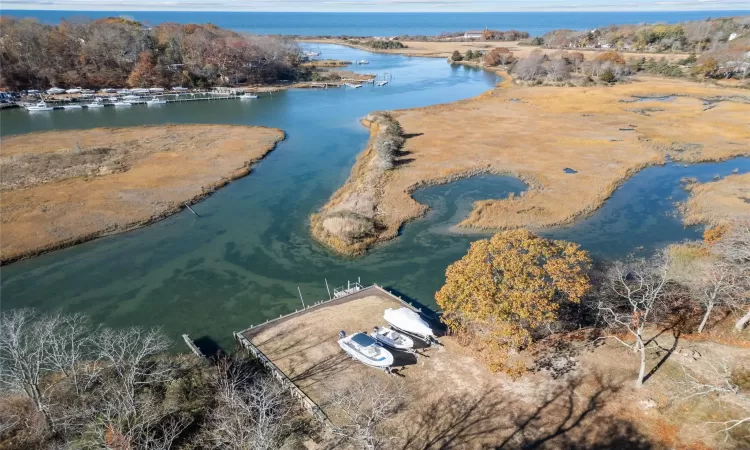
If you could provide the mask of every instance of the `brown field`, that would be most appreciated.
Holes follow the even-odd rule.
[[[750,95],[745,91],[678,80],[637,77],[632,83],[609,86],[585,87],[519,87],[506,80],[503,86],[472,99],[454,103],[394,112],[408,138],[396,167],[381,178],[381,185],[365,188],[358,181],[360,164],[356,165],[349,180],[322,210],[327,211],[337,207],[336,201],[360,190],[363,197],[377,193],[379,242],[395,237],[403,223],[425,214],[426,207],[413,200],[409,193],[422,186],[442,183],[479,173],[513,174],[528,183],[529,189],[520,196],[501,200],[489,199],[475,203],[473,212],[459,225],[484,229],[539,228],[569,223],[597,209],[622,182],[644,167],[664,163],[666,156],[684,163],[721,160],[750,153]],[[635,101],[634,96],[660,97],[677,94],[669,101]],[[576,174],[565,174],[564,168],[575,169]],[[705,101],[709,98],[716,102],[709,106]]]
[[[103,235],[129,230],[163,218],[182,209],[184,204],[197,201],[223,185],[250,172],[251,165],[273,149],[285,136],[281,130],[257,127],[206,125],[172,125],[164,126],[46,132],[14,136],[1,139],[2,153],[0,157],[2,234],[0,257],[3,263],[92,239]]]
[[[382,325],[382,313],[385,308],[400,306],[394,299],[376,292],[348,301],[324,306],[245,332],[245,336],[259,348],[339,426],[345,420],[331,402],[331,392],[343,389],[355,380],[373,378],[387,386],[389,382],[402,383],[408,394],[404,403],[392,420],[393,449],[566,448],[623,448],[634,449],[699,448],[732,448],[734,441],[722,442],[723,436],[707,431],[702,421],[722,417],[734,410],[732,405],[718,404],[712,399],[699,399],[688,403],[671,401],[669,377],[681,374],[680,364],[687,364],[691,370],[701,370],[703,362],[690,357],[698,352],[706,357],[729,358],[740,367],[750,368],[750,360],[744,348],[701,341],[676,343],[670,332],[657,338],[660,348],[676,348],[640,391],[633,387],[638,358],[619,344],[603,340],[594,345],[583,336],[569,336],[554,345],[536,351],[537,364],[529,358],[530,371],[515,381],[504,375],[491,373],[473,353],[452,337],[439,338],[443,346],[430,348],[399,370],[399,376],[390,376],[350,359],[336,344],[339,329],[351,333],[371,330],[374,325]],[[649,367],[654,367],[666,354],[655,347],[649,354]]]
[[[552,49],[534,46],[524,46],[515,41],[440,42],[410,41],[400,41],[408,47],[404,49],[375,49],[361,45],[355,45],[346,40],[331,38],[333,39],[303,39],[299,42],[306,42],[343,45],[377,53],[401,54],[411,56],[448,58],[456,49],[463,55],[468,50],[474,51],[478,50],[485,51],[500,47],[508,48],[515,56],[521,58],[526,56],[535,49],[540,49],[546,54],[551,54],[560,51],[559,49]],[[641,57],[661,59],[663,57],[670,61],[674,61],[686,58],[690,54],[684,53],[663,53],[619,52],[626,59],[633,57],[639,58]],[[577,49],[566,49],[570,51],[579,51],[584,54],[586,60],[590,60],[607,50]]]
[[[730,175],[721,180],[698,184],[692,184],[686,187],[692,193],[681,209],[684,217],[684,222],[689,225],[704,223],[712,225],[720,225],[737,218],[750,219],[750,173]]]

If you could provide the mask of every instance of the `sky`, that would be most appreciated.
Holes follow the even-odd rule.
[[[2,0],[2,9],[42,10],[119,11],[147,11],[151,10],[168,11],[289,11],[312,12],[365,12],[369,11],[386,12],[426,12],[457,11],[466,12],[489,11],[647,11],[698,10],[744,10],[750,8],[750,0],[538,0],[344,0],[143,0]]]

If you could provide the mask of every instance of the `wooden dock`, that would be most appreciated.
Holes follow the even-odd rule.
[[[239,332],[234,332],[235,340],[255,358],[294,396],[320,423],[329,428],[333,427],[332,423],[321,407],[291,380],[259,347],[252,342],[253,336],[267,329],[306,314],[326,308],[343,304],[372,296],[383,296],[395,302],[416,312],[422,313],[422,309],[417,307],[377,285],[373,285],[355,292],[332,299],[319,301],[290,313],[254,326]]]

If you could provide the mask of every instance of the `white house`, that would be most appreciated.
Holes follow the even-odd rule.
[[[464,35],[464,38],[471,39],[478,39],[482,38],[483,32],[483,30],[472,30],[470,31],[466,31]]]

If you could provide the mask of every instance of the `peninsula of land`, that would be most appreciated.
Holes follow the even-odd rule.
[[[359,158],[347,182],[313,218],[313,236],[344,254],[359,254],[372,245],[395,237],[403,224],[424,214],[428,207],[416,202],[409,194],[419,188],[481,173],[513,175],[528,183],[528,190],[516,197],[479,201],[460,226],[483,229],[538,228],[567,224],[599,208],[618,186],[638,171],[648,166],[662,164],[668,159],[682,163],[717,161],[750,154],[750,131],[746,118],[750,116],[750,94],[744,90],[674,79],[635,77],[629,83],[580,87],[522,86],[506,80],[502,86],[475,98],[454,103],[393,112],[391,117],[400,124],[406,142],[397,154],[392,168],[373,178],[371,174],[377,157],[373,141]]]
[[[0,158],[2,234],[0,258],[3,264],[34,255],[83,242],[101,236],[129,230],[157,221],[203,198],[230,181],[248,174],[253,163],[264,157],[285,136],[282,130],[259,127],[219,125],[170,125],[126,128],[42,132],[3,138],[1,142],[3,152]]]

